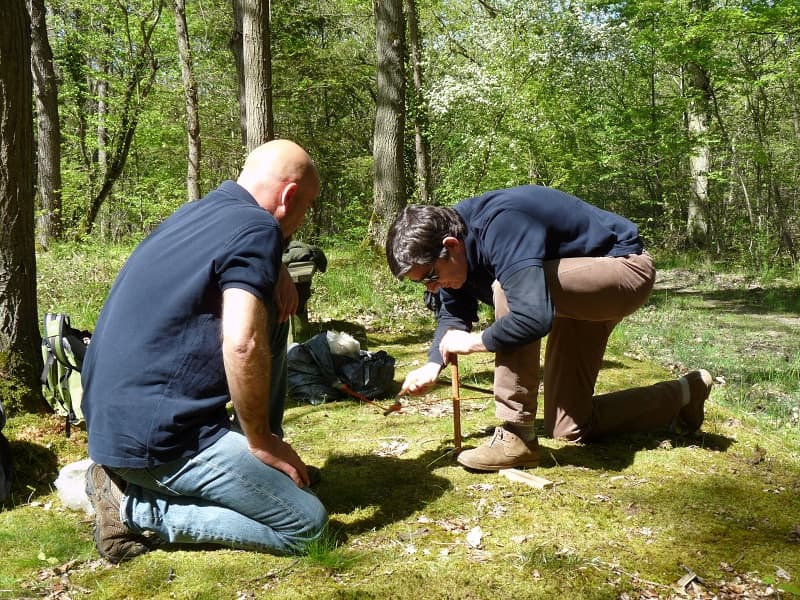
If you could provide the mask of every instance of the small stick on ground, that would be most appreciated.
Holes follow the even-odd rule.
[[[383,415],[386,416],[393,412],[401,411],[402,406],[398,400],[395,400],[393,404],[384,409],[382,406],[360,393],[353,390],[348,386],[342,382],[337,382],[333,384],[334,388],[362,402],[375,407],[382,411]]]

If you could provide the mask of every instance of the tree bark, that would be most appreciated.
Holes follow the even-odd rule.
[[[687,113],[688,133],[693,146],[689,159],[690,177],[690,190],[686,226],[686,237],[698,248],[708,248],[710,240],[709,231],[709,202],[708,179],[710,163],[710,147],[706,138],[711,117],[712,94],[711,81],[706,65],[707,41],[702,37],[692,32],[689,37],[688,46],[693,52],[694,58],[687,63],[686,68],[689,75],[689,105]],[[689,9],[700,20],[709,10],[709,0],[691,0]]]
[[[708,176],[710,161],[709,157],[710,153],[708,143],[705,139],[710,119],[710,80],[704,68],[691,62],[687,67],[690,77],[690,87],[692,93],[687,116],[689,136],[695,142],[689,159],[691,192],[689,196],[686,229],[687,238],[697,247],[706,248],[709,242],[708,215],[709,198],[708,189]]]
[[[34,236],[34,179],[32,167],[34,156],[30,22],[25,0],[3,0],[0,4],[0,323],[0,378],[5,384],[4,402],[9,413],[41,411],[44,407],[39,378],[42,366],[36,297],[36,270]]]
[[[199,173],[201,150],[199,115],[197,88],[194,76],[185,10],[185,0],[174,0],[174,6],[180,62],[185,94],[188,144],[187,189],[189,202],[200,198]]]
[[[243,0],[243,48],[247,141],[248,152],[275,137],[272,103],[272,82],[270,36],[270,0]]]
[[[97,123],[96,140],[97,145],[96,160],[97,170],[96,174],[98,179],[102,180],[106,174],[108,163],[108,157],[109,137],[107,124],[109,112],[109,97],[108,66],[104,59],[98,59],[98,78],[96,82],[96,119]]]
[[[244,0],[232,0],[233,14],[233,29],[229,45],[234,57],[236,67],[238,96],[239,116],[239,123],[242,146],[247,148],[247,123],[246,108],[245,85],[245,73],[243,53],[243,14],[244,10],[243,5]]]
[[[800,139],[800,109],[798,106],[798,100],[792,70],[789,70],[789,76],[787,79],[787,93],[791,109],[793,130],[795,139]]]
[[[419,37],[416,0],[406,0],[406,11],[408,20],[410,57],[412,65],[412,69],[415,101],[413,107],[415,134],[416,177],[420,203],[429,204],[433,202],[431,183],[430,146],[427,135],[428,131],[427,104],[425,99],[422,64],[422,49]]]
[[[50,240],[61,238],[62,232],[62,211],[61,152],[60,145],[61,137],[58,107],[58,96],[52,49],[48,40],[44,0],[28,0],[28,8],[31,20],[31,63],[36,104],[37,128],[37,167],[38,193],[41,204],[41,211],[38,221],[39,244],[46,248]]]
[[[402,0],[374,0],[374,9],[376,21],[377,86],[376,112],[373,139],[374,177],[374,207],[370,227],[370,241],[380,248],[384,245],[389,225],[406,204],[403,152],[403,138],[405,123],[405,76],[404,65],[405,31],[402,7]]]

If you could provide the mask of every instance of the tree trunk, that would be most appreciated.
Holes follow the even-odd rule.
[[[57,82],[54,67],[52,50],[48,40],[44,0],[28,0],[28,8],[31,20],[31,62],[36,103],[37,127],[37,166],[38,192],[41,204],[38,232],[41,246],[46,248],[50,240],[60,238],[62,233],[62,207],[61,156],[60,143],[61,139],[57,91]]]
[[[243,0],[243,48],[247,141],[247,147],[249,151],[274,138],[274,123],[272,105],[272,83],[270,37],[270,0]]]
[[[800,139],[800,110],[798,107],[798,100],[793,80],[794,74],[789,70],[789,76],[787,79],[787,93],[791,109],[793,129],[795,139]]]
[[[772,195],[774,206],[774,211],[776,215],[778,227],[780,243],[779,248],[785,250],[790,256],[793,265],[798,264],[798,254],[795,246],[791,228],[778,183],[773,178],[772,185]]]
[[[96,82],[96,118],[97,124],[96,141],[97,145],[96,162],[97,167],[96,172],[96,179],[104,179],[107,171],[108,161],[108,146],[109,138],[107,124],[107,120],[109,111],[108,100],[108,67],[106,63],[103,59],[98,59],[98,78]],[[90,173],[95,173],[95,170],[91,170]]]
[[[247,125],[246,108],[245,85],[245,74],[243,52],[243,4],[244,0],[232,0],[233,14],[233,29],[230,41],[230,48],[234,56],[236,67],[238,90],[239,122],[241,139],[243,147],[247,147]]]
[[[708,217],[709,197],[708,193],[709,147],[706,138],[710,117],[710,81],[704,67],[691,62],[687,67],[690,77],[690,88],[692,92],[687,117],[689,135],[694,143],[692,153],[689,158],[690,165],[691,191],[689,197],[686,230],[688,239],[697,247],[707,248],[709,240]]]
[[[44,408],[39,378],[42,366],[36,295],[36,269],[34,239],[34,179],[32,166],[34,157],[30,20],[24,0],[3,0],[0,4],[0,323],[0,378],[4,383],[4,403],[9,412],[38,411]]]
[[[703,35],[695,33],[692,27],[689,35],[688,46],[694,57],[685,65],[689,76],[689,105],[686,117],[688,126],[688,132],[693,148],[689,158],[690,178],[690,190],[686,226],[686,236],[698,248],[708,248],[710,244],[709,227],[709,201],[708,178],[710,163],[710,150],[707,135],[712,112],[712,100],[713,96],[710,78],[706,65],[708,50],[708,42]],[[697,19],[702,20],[710,9],[709,0],[690,0],[689,10]]]
[[[187,189],[189,202],[200,198],[199,173],[201,150],[199,115],[197,88],[194,76],[185,10],[185,0],[174,0],[174,6],[179,55],[184,86],[186,107],[188,145]]]
[[[428,130],[427,105],[424,90],[422,66],[422,50],[419,36],[417,15],[416,0],[406,0],[406,11],[408,20],[410,56],[412,67],[415,101],[413,107],[415,134],[416,176],[420,202],[428,205],[433,202],[431,184],[430,147],[427,136]]]
[[[374,9],[376,21],[377,86],[376,112],[373,139],[374,177],[374,208],[370,226],[370,241],[380,248],[384,245],[389,225],[406,204],[403,152],[403,137],[405,122],[404,20],[402,9],[402,0],[374,0]]]
[[[658,154],[658,149],[660,145],[659,110],[656,90],[657,76],[657,61],[655,48],[650,48],[649,90],[650,130],[649,150],[646,154],[645,161],[644,184],[648,190],[651,205],[655,207],[663,205],[664,186],[660,170],[661,158]]]

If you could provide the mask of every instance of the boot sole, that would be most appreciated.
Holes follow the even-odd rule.
[[[524,468],[537,467],[540,463],[539,459],[524,461],[515,461],[515,462],[502,465],[491,465],[471,462],[462,460],[462,456],[460,454],[457,458],[459,464],[472,470],[486,472],[493,472],[509,468]]]

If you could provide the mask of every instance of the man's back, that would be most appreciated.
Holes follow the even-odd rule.
[[[227,182],[202,200],[184,205],[138,246],[118,276],[97,323],[83,369],[84,403],[89,433],[90,456],[96,461],[112,467],[142,468],[172,460],[204,448],[224,433],[227,421],[226,405],[228,398],[220,341],[222,291],[227,287],[243,288],[267,302],[278,276],[283,239],[278,223],[235,183]]]

